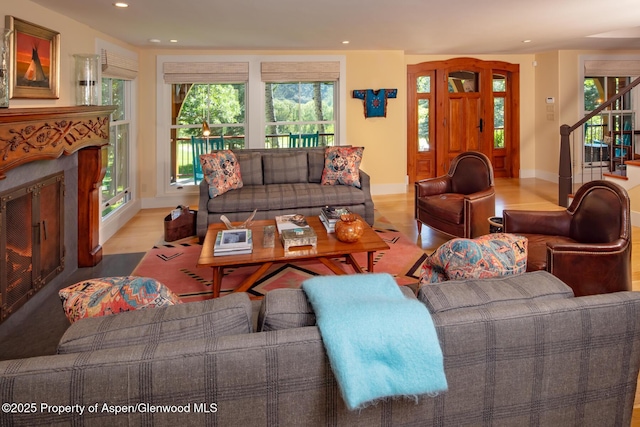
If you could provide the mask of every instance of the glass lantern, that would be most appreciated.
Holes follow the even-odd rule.
[[[82,106],[99,105],[99,95],[100,87],[98,79],[98,69],[100,56],[96,54],[74,54],[75,62],[76,90],[76,105]]]

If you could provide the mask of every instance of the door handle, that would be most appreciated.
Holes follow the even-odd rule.
[[[478,126],[481,133],[483,132],[483,119],[480,119],[479,124],[479,126]]]

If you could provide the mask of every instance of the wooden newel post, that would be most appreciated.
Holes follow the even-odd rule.
[[[558,204],[564,207],[568,207],[569,194],[572,192],[572,174],[571,165],[570,142],[569,136],[570,134],[570,126],[566,125],[562,125],[560,128],[561,141],[560,142],[559,170],[559,193]]]

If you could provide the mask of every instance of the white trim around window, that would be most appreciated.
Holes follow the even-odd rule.
[[[110,238],[136,214],[141,208],[141,201],[137,192],[137,155],[138,136],[137,119],[137,79],[128,81],[129,85],[128,107],[130,124],[129,135],[129,187],[131,191],[131,200],[111,215],[108,216],[105,220],[101,220],[99,241],[101,245]],[[100,53],[103,49],[109,51],[113,52],[123,57],[129,58],[137,62],[138,57],[137,53],[125,49],[119,46],[97,38],[96,43],[96,52]],[[102,81],[102,74],[100,70],[99,81]]]
[[[171,104],[171,85],[164,82],[164,63],[249,63],[245,113],[246,129],[246,148],[260,148],[264,147],[266,121],[264,113],[265,87],[261,73],[261,63],[266,62],[338,62],[340,75],[338,79],[338,104],[336,108],[336,134],[338,144],[342,145],[346,144],[346,104],[347,100],[346,67],[346,57],[342,55],[157,55],[156,67],[157,111],[156,129],[157,176],[156,199],[151,207],[171,206],[184,203],[188,196],[196,195],[198,190],[195,186],[182,187],[170,185],[169,172],[170,159],[168,151],[162,148],[169,144],[170,126],[169,119]]]

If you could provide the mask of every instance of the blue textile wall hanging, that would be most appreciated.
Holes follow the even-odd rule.
[[[387,98],[396,98],[397,93],[397,89],[381,89],[377,90],[369,89],[364,90],[353,90],[353,98],[362,99],[364,103],[364,112],[365,118],[374,117],[386,117]]]

